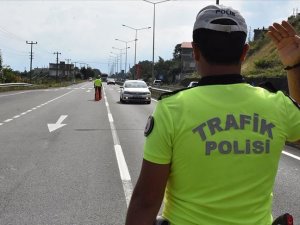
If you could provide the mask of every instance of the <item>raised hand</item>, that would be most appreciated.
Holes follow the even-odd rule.
[[[300,63],[300,36],[297,35],[295,30],[287,21],[283,21],[281,24],[277,23],[273,23],[273,25],[269,27],[268,35],[276,46],[279,54],[279,56],[284,66],[292,66],[296,64]]]

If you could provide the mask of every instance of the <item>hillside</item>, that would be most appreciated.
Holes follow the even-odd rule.
[[[272,77],[276,77],[285,76],[286,72],[283,68],[283,66],[280,61],[278,57],[276,48],[271,42],[267,35],[263,35],[257,40],[249,43],[250,47],[246,60],[242,67],[242,74],[250,77],[257,76]],[[292,16],[288,20],[296,29],[298,34],[300,34],[300,14],[296,17]]]

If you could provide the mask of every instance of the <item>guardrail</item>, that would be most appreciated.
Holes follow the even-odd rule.
[[[165,89],[159,88],[150,87],[149,89],[151,92],[151,97],[157,99],[158,99],[161,94],[163,93],[172,92],[172,90]]]
[[[33,86],[33,84],[25,83],[1,83],[0,86],[0,88],[11,87],[22,87]]]

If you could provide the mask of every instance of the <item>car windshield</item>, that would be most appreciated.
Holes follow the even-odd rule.
[[[127,88],[147,88],[147,87],[146,83],[138,82],[127,82],[129,83],[125,83],[124,87]]]

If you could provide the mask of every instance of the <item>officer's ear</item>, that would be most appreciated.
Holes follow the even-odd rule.
[[[192,41],[193,55],[194,60],[198,62],[199,60],[200,62],[201,55],[199,47],[193,42]]]
[[[243,47],[242,56],[241,54],[240,61],[243,62],[244,62],[248,51],[250,47],[249,44],[246,43]]]

